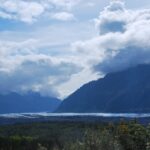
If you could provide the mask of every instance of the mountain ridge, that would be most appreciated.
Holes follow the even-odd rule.
[[[43,96],[42,97],[39,93],[29,92],[25,94],[21,94],[23,95],[13,92],[12,93],[6,94],[4,94],[6,95],[0,94],[0,114],[9,113],[26,113],[31,112],[29,113],[36,112],[53,112],[58,107],[61,102],[59,99],[51,97]]]
[[[96,80],[98,81],[93,81],[84,85],[72,94],[62,102],[56,111],[57,112],[89,112],[87,113],[94,112],[99,112],[120,113],[128,113],[126,112],[132,113],[136,112],[137,113],[143,112],[145,113],[150,112],[150,64],[143,64],[141,65],[137,65],[136,67],[132,67],[121,71],[109,73],[103,78]]]

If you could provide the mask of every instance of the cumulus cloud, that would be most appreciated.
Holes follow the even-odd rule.
[[[38,19],[39,17],[43,15],[43,16],[47,13],[51,12],[56,13],[56,19],[60,18],[60,13],[58,17],[58,11],[70,11],[72,7],[78,3],[80,1],[64,0],[34,0],[30,1],[22,0],[0,0],[0,17],[5,19],[18,20],[27,23],[32,23]],[[66,12],[67,13],[62,16],[66,16],[64,20],[69,19],[74,16],[72,15]]]
[[[127,17],[126,15],[127,13],[125,9],[124,3],[120,1],[112,1],[109,6],[106,7],[103,12],[101,12],[99,17],[100,18],[96,19],[97,26],[99,27],[100,33],[101,34],[105,34],[111,32],[123,32],[125,27]]]
[[[63,57],[59,58],[52,56],[46,54],[38,53],[37,49],[38,48],[30,45],[36,45],[36,41],[31,39],[27,41],[18,43],[14,42],[0,42],[0,86],[0,92],[6,94],[4,93],[15,92],[21,92],[23,93],[29,91],[35,91],[40,93],[44,95],[55,96],[59,96],[58,92],[55,88],[61,84],[69,80],[73,74],[75,74],[79,72],[82,68],[70,59],[66,59]]]
[[[40,3],[32,1],[14,0],[16,1],[9,0],[5,0],[7,1],[0,0],[2,1],[0,5],[0,11],[1,11],[0,15],[2,18],[18,20],[29,23],[31,23],[39,16],[44,12],[44,8]]]
[[[79,51],[85,56],[87,52],[92,56],[88,60],[90,63],[92,60],[95,71],[102,72],[105,74],[111,72],[121,70],[129,67],[134,66],[145,63],[150,63],[150,42],[149,44],[150,38],[150,9],[136,10],[130,10],[125,8],[124,2],[117,0],[111,2],[109,6],[108,6],[101,12],[99,17],[96,20],[96,25],[98,28],[100,34],[96,37],[90,40],[86,41],[81,41],[74,44],[74,50]]]

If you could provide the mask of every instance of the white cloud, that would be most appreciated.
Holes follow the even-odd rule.
[[[38,53],[37,47],[31,46],[36,44],[37,41],[33,40],[28,41],[18,43],[14,42],[1,42],[0,45],[0,85],[1,85],[0,89],[1,93],[13,92],[17,92],[36,91],[42,93],[40,94],[44,94],[52,96],[58,96],[58,92],[56,91],[56,87],[70,79],[72,75],[78,73],[82,68],[75,62],[71,59],[66,59],[65,57],[61,56],[61,58],[49,56],[50,55]]]
[[[0,17],[6,19],[18,20],[27,23],[32,23],[37,20],[40,16],[44,16],[44,14],[49,13],[56,13],[56,16],[54,15],[56,19],[61,19],[61,16],[63,15],[64,18],[62,20],[64,19],[65,21],[73,18],[73,14],[70,13],[72,12],[69,12],[73,6],[74,6],[80,1],[64,0],[34,0],[30,1],[22,0],[0,0]],[[58,14],[59,12],[60,11],[66,11],[66,13],[64,14]]]
[[[64,12],[61,12],[57,13],[51,14],[51,18],[62,21],[70,21],[75,19],[74,15],[72,13]]]
[[[100,18],[96,19],[96,23],[100,30],[100,34],[105,34],[111,32],[123,32],[125,30],[125,26],[126,24],[129,20],[128,21],[129,17],[128,19],[129,12],[125,9],[124,3],[118,0],[114,1],[112,1],[109,6],[108,6],[104,9],[105,10],[101,12],[99,17]]]
[[[3,74],[3,77],[0,77],[0,84],[3,85],[0,92],[8,92],[14,90],[19,92],[23,92],[29,90],[34,90],[38,91],[43,94],[53,95],[55,94],[60,95],[61,98],[71,93],[83,84],[89,81],[91,78],[89,80],[88,73],[92,77],[90,71],[86,71],[87,78],[82,79],[83,75],[82,70],[86,67],[86,63],[81,61],[80,53],[73,51],[69,45],[72,41],[76,41],[80,37],[82,39],[87,39],[94,35],[93,31],[94,24],[87,25],[85,29],[85,23],[76,21],[74,22],[57,24],[39,28],[28,31],[24,30],[14,31],[5,31],[1,32],[0,37],[2,39],[4,39],[0,41],[0,74]],[[30,72],[36,68],[40,68],[41,64],[38,62],[41,60],[43,61],[47,59],[52,62],[52,66],[45,64],[45,67],[40,71],[44,73],[40,76],[40,72],[34,71],[35,80]],[[27,62],[31,62],[32,64],[25,67],[21,65]],[[58,74],[52,75],[52,72],[56,72],[57,70]],[[77,80],[76,84],[72,84],[73,80]],[[14,83],[17,77],[19,76],[16,84]],[[79,79],[76,78],[81,75]],[[68,25],[72,23],[72,26]],[[23,73],[17,73],[21,71]],[[50,70],[52,71],[50,74]],[[25,81],[28,80],[29,82]]]
[[[40,3],[32,1],[14,0],[16,1],[8,0],[1,0],[2,2],[0,4],[0,8],[2,13],[0,15],[3,19],[4,18],[18,20],[29,23],[31,23],[44,12],[44,8]]]
[[[77,1],[69,0],[47,0],[45,1],[49,4],[55,5],[55,7],[64,9],[67,10],[65,9],[69,10],[74,6],[80,2],[82,0],[75,0]]]
[[[118,1],[114,1],[101,12],[99,17],[95,20],[97,25],[99,34],[96,35],[91,22],[86,21],[67,24],[55,24],[55,26],[50,26],[45,28],[35,29],[29,33],[24,31],[17,34],[16,32],[12,33],[1,33],[0,37],[6,39],[0,42],[0,84],[1,85],[0,91],[5,92],[16,91],[21,92],[29,90],[38,91],[43,94],[55,95],[59,93],[63,97],[69,94],[85,83],[100,77],[99,73],[103,73],[105,74],[109,72],[115,71],[139,64],[144,63],[150,63],[150,9],[132,10],[126,9],[124,3]],[[23,20],[23,16],[17,6],[17,10],[14,14],[8,12],[14,10],[13,5],[9,11],[0,11],[0,15],[3,15],[9,19],[14,15],[15,19],[30,23],[34,21],[40,16],[44,15],[45,13],[54,15],[58,19],[67,18],[66,21],[73,17],[70,9],[76,5],[75,1],[69,0],[39,0],[31,2],[40,4],[45,11],[36,16],[26,12],[28,20]],[[87,41],[75,41],[78,39],[83,39]],[[60,46],[66,43],[65,48]],[[32,1],[23,1],[27,3]],[[25,34],[24,38],[21,34]],[[70,48],[68,43],[72,46]],[[16,5],[16,1],[13,3]],[[30,40],[25,40],[30,38]]]
[[[97,71],[105,73],[124,69],[133,66],[144,63],[150,63],[150,43],[149,45],[150,37],[150,9],[144,10],[130,10],[126,9],[124,3],[121,1],[112,1],[109,6],[108,6],[101,12],[99,17],[96,21],[96,24],[100,32],[100,35],[90,40],[76,43],[74,45],[74,50],[82,52],[82,55],[88,56],[88,61],[93,63],[93,68]],[[89,54],[91,57],[90,59]]]

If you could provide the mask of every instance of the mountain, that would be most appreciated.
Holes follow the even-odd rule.
[[[48,97],[44,97],[37,93],[30,92],[24,95],[21,95],[16,93],[12,93],[5,95],[0,95],[0,114],[7,113],[16,113],[33,112],[46,112],[44,111],[52,112],[58,107],[61,101],[56,98]]]
[[[110,73],[105,76],[105,77],[100,79],[96,81],[91,82],[85,85],[79,89],[63,101],[57,110],[57,112],[100,112],[121,113],[145,112],[144,113],[150,112],[150,65],[146,64],[148,65],[139,65],[135,67],[129,68],[125,70],[117,72]]]

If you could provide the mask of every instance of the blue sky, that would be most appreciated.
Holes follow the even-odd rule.
[[[95,80],[105,75],[105,73],[141,63],[149,63],[149,57],[150,55],[148,42],[150,37],[149,25],[150,9],[150,1],[146,0],[125,0],[127,1],[115,0],[112,1],[106,0],[26,0],[0,0],[0,86],[0,93],[19,92],[23,93],[29,91],[34,91],[39,92],[43,95],[55,96],[64,98],[84,84],[90,81]],[[132,52],[128,49],[132,49]]]

